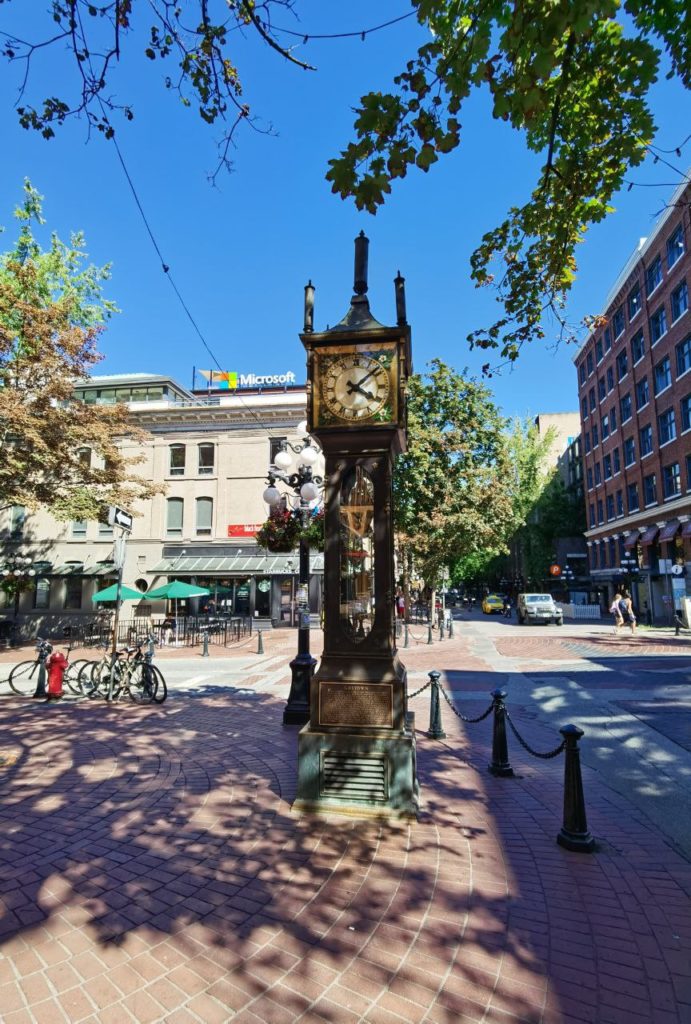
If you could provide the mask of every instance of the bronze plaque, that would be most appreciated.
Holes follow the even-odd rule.
[[[329,726],[344,726],[393,728],[393,686],[389,683],[353,683],[319,682],[319,724]]]

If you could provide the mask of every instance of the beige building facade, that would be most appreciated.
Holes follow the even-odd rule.
[[[297,445],[302,439],[297,426],[305,419],[305,387],[296,385],[201,392],[188,391],[170,378],[157,375],[130,375],[92,377],[77,388],[74,395],[83,401],[100,403],[127,402],[132,420],[150,434],[143,445],[123,442],[126,455],[143,457],[133,471],[164,487],[164,492],[129,509],[135,520],[126,544],[123,583],[140,591],[143,599],[123,605],[125,617],[158,617],[173,610],[162,601],[148,601],[145,593],[175,578],[210,589],[209,599],[194,599],[177,610],[192,615],[208,610],[269,620],[275,625],[292,625],[298,565],[297,556],[273,555],[257,547],[254,534],[269,512],[262,499],[268,468],[284,440]],[[117,578],[113,547],[118,529],[99,522],[58,522],[46,512],[26,513],[19,507],[0,513],[0,562],[11,569],[19,555],[29,560],[31,585],[16,598],[3,595],[2,616],[22,622],[25,632],[39,633],[43,624],[66,625],[94,616],[98,608],[91,597]],[[310,605],[317,611],[319,603],[319,579],[314,577]],[[322,569],[321,555],[312,554],[312,572]]]

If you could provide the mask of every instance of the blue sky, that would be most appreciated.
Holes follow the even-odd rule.
[[[336,322],[348,307],[352,284],[353,238],[363,228],[370,239],[370,298],[373,314],[384,323],[395,322],[393,279],[399,269],[405,277],[416,370],[434,357],[478,373],[488,354],[469,352],[464,336],[496,314],[490,290],[475,291],[470,280],[469,257],[484,232],[499,223],[509,205],[526,200],[540,161],[526,151],[521,135],[491,119],[486,94],[475,94],[462,112],[462,145],[425,174],[414,171],[396,185],[384,209],[373,218],[333,195],[324,177],[329,157],[335,156],[351,137],[354,106],[363,92],[387,86],[424,38],[414,18],[366,38],[309,42],[297,55],[319,67],[315,74],[292,66],[254,40],[237,38],[236,61],[252,111],[274,126],[275,137],[246,131],[238,136],[234,172],[211,187],[206,174],[214,166],[216,133],[161,86],[164,69],[141,55],[142,37],[132,39],[110,82],[110,91],[135,107],[134,123],[117,123],[119,145],[166,262],[205,339],[224,369],[261,373],[293,371],[304,380],[304,353],[298,337],[302,324],[303,286],[310,277],[316,286],[315,328]],[[71,229],[84,229],[91,260],[114,265],[107,293],[122,309],[101,339],[102,373],[139,372],[167,373],[190,386],[194,369],[214,366],[165,278],[110,142],[95,136],[88,140],[84,121],[66,126],[49,142],[20,128],[11,105],[20,80],[20,68],[0,62],[1,223],[12,231],[11,215],[26,175],[44,195],[48,226],[66,237]],[[590,233],[579,254],[580,273],[567,312],[572,321],[599,309],[612,282],[674,188],[636,188],[616,198],[617,213]],[[577,409],[573,349],[530,346],[514,369],[489,382],[499,404],[508,415]],[[299,0],[300,30],[309,33],[359,30],[408,12],[406,0],[328,5],[318,0]],[[682,141],[691,123],[689,97],[679,85],[662,81],[654,90],[653,106],[660,129],[657,144],[669,149]],[[45,65],[36,64],[25,99],[36,102],[75,80],[63,54],[48,52]],[[44,0],[31,0],[32,26],[18,24],[19,4],[0,5],[0,30],[36,35]],[[649,160],[631,175],[638,182],[677,182],[677,176]],[[275,23],[293,28],[295,24],[288,14],[276,16]],[[689,165],[690,143],[676,164]]]

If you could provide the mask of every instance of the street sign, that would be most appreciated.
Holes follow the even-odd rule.
[[[108,524],[112,526],[118,526],[130,533],[133,525],[133,516],[129,513],[115,506],[110,506],[108,514]]]

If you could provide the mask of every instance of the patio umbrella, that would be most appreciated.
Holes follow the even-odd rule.
[[[174,600],[176,612],[175,616],[176,620],[176,641],[177,643],[178,621],[178,611],[177,604],[178,600],[201,596],[206,596],[210,594],[210,590],[204,587],[192,585],[178,580],[174,580],[163,586],[147,592],[147,598]]]
[[[117,584],[113,584],[107,588],[92,595],[92,602],[105,602],[117,600]],[[145,596],[142,592],[135,590],[122,584],[120,596],[122,600],[140,600]]]

